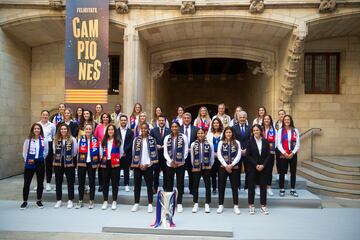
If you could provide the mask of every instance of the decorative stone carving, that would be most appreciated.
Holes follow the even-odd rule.
[[[61,10],[63,6],[63,1],[61,0],[49,0],[49,5],[51,9],[57,10]]]
[[[115,0],[115,9],[117,13],[121,14],[125,14],[129,12],[128,1],[129,0]]]
[[[250,0],[249,12],[252,13],[262,13],[264,10],[264,0]]]
[[[155,80],[155,81],[160,80],[164,73],[165,72],[170,69],[170,63],[166,63],[164,64],[151,64],[151,78]]]
[[[272,77],[274,73],[274,64],[273,64],[269,62],[262,62],[260,66],[261,70],[261,72],[269,76],[270,77]]]
[[[320,0],[319,11],[321,13],[331,13],[335,11],[336,9],[336,0]]]
[[[289,50],[287,66],[286,65],[284,77],[280,87],[281,91],[280,98],[280,107],[285,108],[290,113],[290,103],[297,77],[298,77],[298,72],[300,64],[300,60],[303,53],[304,41],[305,37],[305,33],[299,32],[294,35],[295,38],[290,46]]]
[[[182,1],[182,6],[181,4],[180,10],[181,14],[185,15],[186,14],[195,14],[196,11],[195,6],[195,1]]]

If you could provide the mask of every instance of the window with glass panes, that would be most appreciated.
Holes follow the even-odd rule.
[[[305,53],[304,70],[305,94],[339,94],[339,79],[340,53]]]

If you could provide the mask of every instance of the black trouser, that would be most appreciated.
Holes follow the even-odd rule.
[[[289,164],[290,166],[290,172],[291,176],[290,177],[290,181],[291,189],[295,189],[296,179],[297,161],[297,154],[295,154],[291,159],[281,158],[279,158],[280,171],[279,182],[279,187],[280,189],[284,189],[285,175],[286,174],[287,174]]]
[[[24,177],[23,196],[23,201],[27,202],[28,198],[30,189],[30,185],[34,174],[36,173],[37,183],[37,200],[41,200],[42,199],[43,189],[43,184],[45,171],[44,162],[38,162],[38,159],[35,159],[35,164],[36,168],[34,169],[24,169]]]
[[[239,179],[239,190],[241,187],[241,167],[243,164],[243,166],[245,177],[244,189],[248,189],[248,160],[246,156],[241,156],[241,159],[239,163],[240,174]]]
[[[265,168],[264,170],[260,172],[258,171],[251,165],[248,170],[249,179],[248,198],[248,203],[252,205],[253,203],[254,205],[255,189],[255,185],[259,184],[260,186],[260,201],[261,205],[266,205],[266,201],[268,174],[268,170],[267,172]]]
[[[56,187],[56,195],[57,201],[60,201],[62,198],[62,186],[64,174],[65,173],[67,181],[68,194],[68,198],[69,200],[73,200],[74,198],[74,192],[75,172],[75,167],[66,167],[66,169],[62,163],[62,166],[54,166],[55,177]]]
[[[217,178],[219,170],[220,164],[220,163],[217,157],[215,158],[214,159],[214,163],[211,170],[212,189],[215,191],[216,190],[218,186],[217,185]]]
[[[176,173],[177,191],[178,191],[177,204],[182,204],[182,199],[184,191],[184,178],[186,166],[184,165],[177,167],[178,168],[167,167],[167,192],[171,192],[173,191],[174,183],[174,176]]]
[[[267,185],[270,186],[272,185],[273,171],[274,162],[275,154],[270,154],[270,157],[265,169],[264,169],[267,173],[268,178],[267,179]]]
[[[108,201],[108,198],[110,181],[111,179],[112,189],[112,195],[113,201],[117,201],[118,192],[118,188],[120,175],[120,167],[118,167],[112,168],[110,159],[109,161],[108,159],[106,163],[106,168],[103,168],[102,170],[103,184],[103,197],[104,201]]]
[[[223,205],[224,203],[225,189],[226,187],[227,177],[229,177],[232,190],[233,199],[233,203],[234,205],[238,205],[238,195],[239,181],[240,169],[232,169],[232,173],[229,174],[225,169],[224,167],[220,167],[219,170],[219,205]]]
[[[135,202],[137,205],[140,201],[140,196],[142,181],[142,177],[144,177],[147,189],[148,202],[150,205],[153,201],[153,190],[152,186],[153,180],[153,171],[152,167],[148,167],[145,171],[143,171],[139,168],[134,168],[134,196]]]
[[[159,163],[154,165],[153,166],[153,172],[154,186],[153,186],[155,191],[157,191],[158,188],[160,183],[159,184],[160,171],[164,172],[163,173],[163,189],[166,190],[166,184],[167,186],[166,177],[166,169],[167,165],[166,164],[166,160],[163,155],[163,151],[158,150],[160,151],[158,153],[159,159]]]
[[[85,185],[86,173],[87,173],[89,179],[90,193],[90,200],[93,201],[95,196],[95,180],[96,168],[93,168],[91,163],[87,163],[87,166],[85,167],[78,167],[78,178],[79,184],[78,188],[79,194],[79,200],[82,201],[84,196]]]
[[[276,166],[277,172],[279,175],[281,171],[280,167],[281,169],[280,164],[280,155],[281,155],[279,150],[276,148],[275,149],[275,154]]]
[[[100,166],[97,170],[98,179],[98,183],[99,187],[103,188],[103,183],[104,185],[103,181],[104,177],[103,176],[103,170]]]
[[[191,194],[192,194],[193,184],[192,168],[191,157],[189,153],[187,157],[185,160],[186,170],[188,173],[189,183],[188,187]]]
[[[122,157],[120,160],[120,170],[123,169],[124,175],[124,186],[129,186],[129,182],[130,176],[129,171],[130,173],[129,167],[130,169],[130,163],[127,158],[128,157]],[[119,185],[120,187],[120,183],[119,181]]]
[[[52,176],[53,170],[53,142],[51,141],[52,142],[48,142],[48,154],[45,160],[45,165],[46,177],[46,181],[47,183],[51,183]]]
[[[202,176],[205,183],[206,195],[206,203],[209,204],[211,203],[211,180],[210,182],[211,175],[211,171],[210,169],[208,170],[202,170],[198,172],[193,172],[193,201],[194,203],[198,203],[199,187],[200,180],[201,176]]]

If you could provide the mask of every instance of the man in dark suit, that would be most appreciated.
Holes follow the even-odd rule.
[[[128,119],[126,115],[121,115],[120,118],[120,126],[117,130],[121,140],[121,150],[120,150],[122,155],[120,161],[120,169],[123,169],[124,173],[124,179],[125,191],[130,191],[129,184],[129,170],[132,158],[132,148],[134,136],[134,133],[127,127]],[[120,182],[119,185],[120,187]]]
[[[239,112],[236,117],[238,118],[238,124],[235,124],[232,128],[235,135],[236,140],[240,142],[242,150],[242,156],[240,161],[239,164],[240,170],[243,163],[243,167],[244,165],[245,179],[244,190],[248,190],[248,161],[246,157],[246,150],[248,147],[249,142],[251,134],[250,129],[250,127],[246,124],[247,122],[247,113],[244,111]],[[239,190],[241,187],[241,180],[240,178],[239,185]],[[240,177],[241,179],[241,175],[240,173]]]
[[[183,126],[180,127],[180,132],[184,134],[188,139],[189,146],[188,147],[190,152],[190,147],[192,143],[196,140],[197,136],[196,133],[198,128],[192,125],[191,124],[191,119],[192,121],[191,114],[187,112],[183,114]],[[191,195],[192,193],[193,180],[192,171],[191,156],[189,153],[185,161],[188,174],[189,178],[189,189]]]
[[[162,115],[161,114],[158,118],[158,127],[153,128],[150,132],[150,135],[156,140],[157,148],[158,152],[159,164],[157,164],[153,165],[154,193],[156,193],[159,186],[159,181],[160,171],[164,172],[163,173],[163,189],[166,190],[166,160],[163,153],[164,151],[164,137],[171,133],[170,129],[166,127],[165,128],[166,122],[166,117]]]

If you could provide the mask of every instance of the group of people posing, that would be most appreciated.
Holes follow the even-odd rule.
[[[87,174],[89,191],[89,209],[94,208],[96,171],[98,175],[99,190],[103,195],[102,210],[109,208],[109,187],[111,181],[112,193],[111,209],[117,209],[117,199],[120,182],[120,171],[123,170],[125,191],[129,191],[130,168],[133,170],[134,190],[134,204],[131,210],[135,212],[139,210],[141,187],[143,178],[146,185],[148,201],[147,212],[153,212],[153,196],[160,188],[160,172],[163,176],[162,189],[169,192],[174,191],[174,179],[176,175],[177,203],[177,212],[183,212],[182,202],[185,186],[184,182],[186,171],[189,179],[188,187],[194,203],[192,213],[199,211],[199,185],[202,177],[205,187],[205,199],[204,211],[209,214],[212,194],[218,194],[218,206],[217,213],[222,213],[224,209],[224,198],[227,180],[229,178],[233,197],[234,213],[240,214],[238,194],[241,187],[241,173],[243,168],[245,174],[244,191],[248,193],[249,214],[255,214],[254,195],[260,195],[260,213],[269,214],[267,203],[267,195],[275,195],[271,189],[274,161],[279,175],[279,196],[285,196],[285,176],[290,165],[290,174],[291,196],[298,197],[295,187],[296,179],[297,155],[300,145],[299,132],[295,127],[292,117],[279,109],[277,122],[273,122],[272,117],[266,113],[265,107],[258,107],[258,115],[250,125],[247,118],[247,113],[240,107],[236,108],[233,120],[225,112],[225,104],[219,104],[217,114],[211,118],[206,107],[201,107],[196,118],[192,122],[192,116],[181,106],[177,108],[177,116],[169,121],[163,114],[161,107],[156,107],[153,118],[150,122],[140,103],[136,103],[130,117],[121,112],[121,104],[116,104],[112,114],[104,113],[102,105],[97,103],[94,114],[88,109],[78,108],[74,117],[70,108],[66,108],[65,104],[59,104],[59,112],[53,116],[46,110],[41,111],[41,120],[33,124],[23,147],[23,156],[25,164],[24,173],[23,202],[20,208],[25,209],[28,205],[29,189],[34,173],[37,177],[37,207],[43,208],[42,199],[44,178],[46,174],[46,191],[50,191],[53,170],[55,174],[56,201],[55,208],[62,207],[62,187],[64,175],[66,176],[68,195],[67,208],[74,208],[74,189],[76,173],[78,178],[78,201],[75,206],[78,209],[84,207],[84,196]]]

